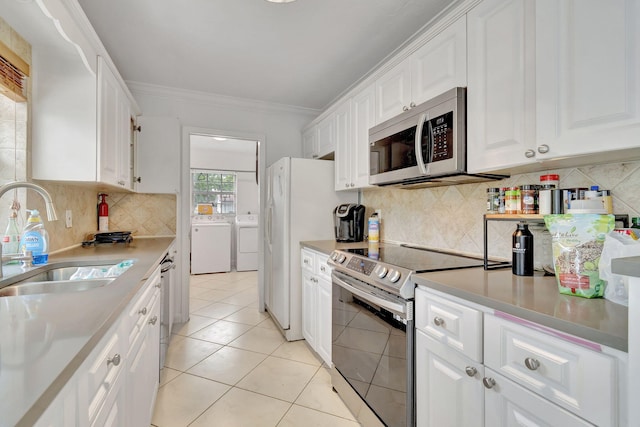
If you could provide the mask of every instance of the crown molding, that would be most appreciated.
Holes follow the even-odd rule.
[[[251,110],[260,112],[285,113],[304,115],[312,118],[318,116],[322,110],[281,104],[217,94],[213,93],[176,88],[134,81],[125,81],[132,93],[145,95],[169,99],[203,104],[215,106],[232,107],[245,110]]]

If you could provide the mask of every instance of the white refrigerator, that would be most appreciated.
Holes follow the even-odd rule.
[[[302,293],[301,288],[300,241],[323,240],[331,240],[335,238],[333,216],[333,211],[336,206],[343,203],[357,203],[358,192],[335,192],[334,187],[334,161],[328,161],[285,157],[272,164],[267,170],[267,202],[265,211],[264,268],[265,304],[268,311],[288,341],[303,339],[302,332]]]

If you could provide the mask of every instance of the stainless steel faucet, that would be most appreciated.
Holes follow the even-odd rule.
[[[52,199],[49,193],[42,187],[34,183],[19,181],[15,181],[6,184],[0,187],[0,198],[8,191],[18,188],[32,189],[42,196],[45,202],[46,207],[47,219],[50,221],[54,221],[58,219]],[[21,257],[2,257],[2,246],[0,243],[0,259],[3,266],[5,259],[17,260],[15,259],[26,260],[30,255],[25,254]],[[3,278],[2,268],[0,264],[0,278]]]

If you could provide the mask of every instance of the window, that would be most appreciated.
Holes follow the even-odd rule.
[[[195,170],[191,169],[192,185],[192,207],[196,213],[198,204],[212,204],[214,213],[235,215],[236,211],[236,174],[232,172],[228,172],[205,170]]]

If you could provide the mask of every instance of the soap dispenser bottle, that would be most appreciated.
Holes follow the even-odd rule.
[[[47,264],[48,260],[48,234],[44,227],[38,210],[28,210],[30,214],[20,240],[22,251],[31,251],[33,259],[33,265],[38,265]]]

